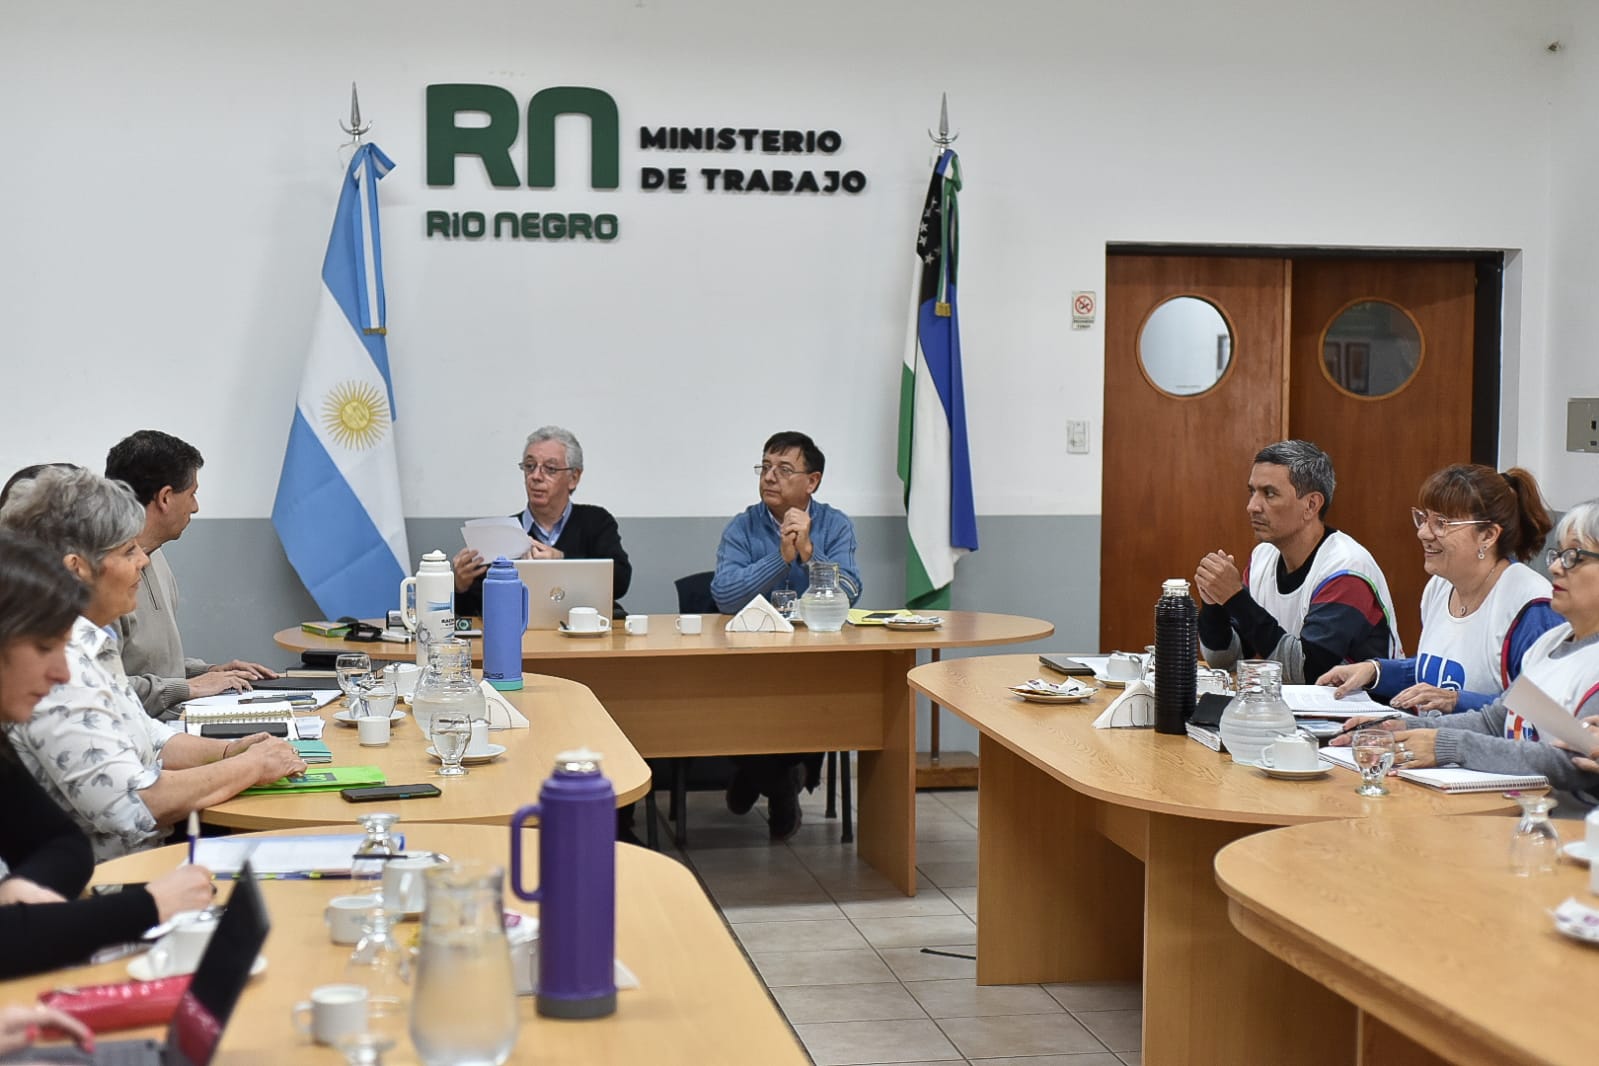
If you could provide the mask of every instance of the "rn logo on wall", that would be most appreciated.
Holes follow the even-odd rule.
[[[482,166],[493,188],[524,198],[516,206],[526,206],[529,189],[543,192],[557,188],[556,123],[561,116],[586,116],[589,127],[589,188],[609,192],[621,187],[621,119],[614,97],[602,89],[578,86],[549,87],[534,93],[523,112],[513,92],[498,85],[463,83],[430,84],[426,90],[426,182],[432,188],[455,186],[459,159],[470,156]],[[640,166],[637,178],[640,192],[739,194],[828,197],[860,195],[868,185],[865,174],[856,169],[773,166],[734,167],[719,165],[692,168],[681,166]],[[639,152],[712,153],[723,157],[743,153],[787,161],[786,157],[815,157],[831,164],[843,147],[843,135],[832,129],[654,125],[637,127]],[[510,203],[487,210],[425,211],[425,236],[450,239],[595,240],[608,243],[620,236],[621,222],[615,213],[514,210]],[[525,129],[525,145],[520,172],[512,147]],[[461,125],[462,115],[478,116],[472,123]]]

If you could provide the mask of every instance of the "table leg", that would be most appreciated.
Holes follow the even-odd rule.
[[[1139,863],[1096,831],[1096,801],[1072,790],[986,735],[980,736],[980,806],[978,916],[978,984],[1136,979],[1140,971],[1143,871]]]
[[[1229,920],[1227,898],[1214,880],[1214,857],[1222,846],[1261,827],[1152,814],[1146,859],[1143,1060],[1149,1066],[1234,1066],[1245,1063],[1292,1063],[1296,1066],[1348,1066],[1355,1061],[1355,1013],[1352,1005],[1243,937]]]
[[[1359,1011],[1358,1066],[1449,1066],[1451,1061],[1434,1053],[1367,1012]]]
[[[856,829],[856,853],[907,895],[915,895],[915,785],[916,747],[914,703],[905,676],[915,664],[915,651],[881,653],[881,750],[859,750],[858,757],[859,808]]]

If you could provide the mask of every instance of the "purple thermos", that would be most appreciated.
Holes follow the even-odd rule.
[[[511,822],[511,882],[517,897],[540,903],[537,991],[537,1011],[542,1016],[577,1019],[603,1017],[615,1012],[615,792],[600,768],[600,756],[586,749],[558,754],[553,774],[543,783],[538,804],[518,809]],[[532,816],[540,821],[539,859],[541,884],[535,891],[523,889],[521,845],[523,823]]]
[[[484,579],[482,591],[483,641],[483,677],[493,688],[503,691],[521,690],[523,686],[522,642],[529,618],[529,593],[511,561],[500,555],[491,565]]]

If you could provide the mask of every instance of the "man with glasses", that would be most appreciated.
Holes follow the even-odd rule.
[[[807,564],[814,561],[837,563],[841,584],[852,605],[859,599],[861,588],[853,523],[842,511],[813,499],[822,479],[826,457],[807,434],[789,431],[775,434],[764,444],[762,461],[754,467],[761,499],[731,520],[721,536],[711,593],[723,613],[735,613],[755,597],[785,587],[802,595],[808,586]],[[747,813],[761,794],[768,796],[770,835],[775,843],[791,838],[800,825],[799,789],[815,787],[820,777],[821,753],[739,756],[735,775],[727,790],[727,804],[734,813]]]
[[[582,446],[571,432],[558,426],[543,426],[529,435],[518,467],[524,482],[527,506],[515,516],[533,541],[525,558],[544,559],[611,559],[613,563],[613,592],[617,601],[624,597],[630,585],[632,569],[615,518],[603,508],[571,501],[584,470]],[[457,616],[481,615],[483,581],[490,562],[472,548],[464,548],[453,557]],[[625,614],[619,602],[613,606],[617,617]]]
[[[1209,666],[1229,668],[1240,658],[1267,658],[1283,663],[1283,683],[1307,684],[1341,663],[1369,659],[1393,659],[1401,655],[1391,598],[1384,575],[1368,551],[1351,537],[1324,524],[1336,483],[1331,459],[1316,445],[1298,439],[1271,444],[1256,454],[1248,482],[1247,512],[1257,544],[1241,574],[1232,556],[1216,550],[1200,560],[1194,580],[1200,596],[1199,633],[1201,649]]]

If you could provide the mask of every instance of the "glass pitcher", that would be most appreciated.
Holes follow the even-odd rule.
[[[1236,763],[1258,766],[1262,751],[1280,735],[1296,733],[1297,725],[1290,709],[1281,696],[1282,664],[1269,660],[1241,660],[1237,668],[1237,694],[1224,710],[1219,723],[1221,739]]]
[[[813,561],[807,564],[808,586],[798,603],[798,613],[810,630],[817,632],[840,632],[847,618],[850,604],[849,599],[840,582],[840,568],[837,563]]]
[[[428,663],[422,674],[412,699],[412,714],[424,734],[429,732],[433,714],[446,710],[466,712],[474,721],[486,719],[486,705],[479,684],[472,671],[470,643],[452,638],[430,643]]]
[[[419,1059],[426,1065],[505,1063],[517,1037],[517,1011],[509,945],[504,929],[502,901],[503,867],[479,862],[462,862],[432,867],[424,873],[426,899],[410,1014],[410,1035]]]

